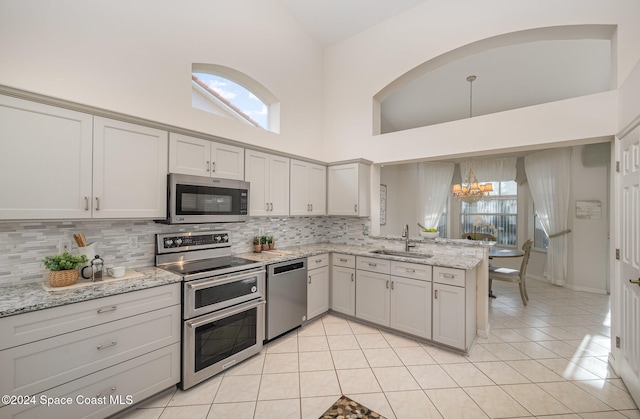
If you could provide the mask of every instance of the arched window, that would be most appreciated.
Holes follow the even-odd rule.
[[[225,66],[210,64],[192,64],[192,107],[221,116],[235,119],[250,125],[274,132],[279,132],[279,103],[273,94],[255,80],[243,73]]]

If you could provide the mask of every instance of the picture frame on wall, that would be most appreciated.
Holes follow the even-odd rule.
[[[386,223],[386,211],[387,191],[387,185],[383,184],[380,184],[380,225],[385,225]]]

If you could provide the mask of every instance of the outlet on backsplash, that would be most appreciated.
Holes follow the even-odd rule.
[[[59,253],[68,252],[70,251],[70,242],[65,240],[59,240],[59,245],[58,247]]]

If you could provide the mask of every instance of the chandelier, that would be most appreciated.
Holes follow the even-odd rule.
[[[454,197],[468,203],[473,203],[482,200],[487,200],[489,196],[489,193],[493,191],[492,183],[479,184],[475,175],[470,167],[466,178],[462,184],[453,184],[452,192]],[[469,75],[466,79],[470,84],[470,103],[469,107],[470,119],[472,116],[472,84],[476,79],[476,75]]]
[[[473,203],[481,200],[485,200],[489,199],[489,193],[493,191],[492,183],[479,184],[473,170],[470,168],[466,178],[461,184],[454,184],[452,190],[453,196],[467,203]]]

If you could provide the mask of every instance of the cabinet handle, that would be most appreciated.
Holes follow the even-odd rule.
[[[100,398],[109,394],[111,394],[115,392],[117,388],[116,387],[115,385],[108,390],[103,392],[98,393],[95,397],[98,398]]]
[[[311,277],[309,274],[308,278],[309,278],[308,284],[311,284]]]
[[[354,212],[357,212],[357,204],[355,204],[354,207]]]
[[[206,161],[206,171],[209,172],[210,170],[210,161]]]
[[[99,350],[105,349],[113,346],[117,345],[117,341],[113,340],[115,341],[112,341],[108,344],[102,345],[98,345],[97,348]]]
[[[270,203],[270,211],[273,211],[273,203]]]
[[[451,279],[455,278],[455,275],[453,274],[441,274],[443,278],[446,278]]]
[[[351,280],[353,283],[354,279],[354,275],[355,274],[351,273]]]
[[[377,263],[369,263],[367,264],[371,267],[377,267]]]
[[[434,290],[434,299],[437,299],[438,297],[438,290]]]
[[[394,281],[391,281],[391,290],[394,290]]]
[[[264,209],[267,211],[269,211],[269,203],[265,203],[266,208]]]
[[[97,310],[97,313],[102,313],[114,311],[118,308],[116,307],[118,306],[114,305],[109,307],[104,307]]]
[[[322,261],[322,259],[316,259],[315,262],[317,263],[321,263]]]
[[[95,210],[98,211],[100,210],[100,204],[99,197],[97,197],[95,198],[96,202],[96,205]]]
[[[212,167],[211,171],[214,172],[216,171],[215,164],[217,163],[213,162],[212,161],[211,166]]]
[[[347,262],[348,260],[349,259],[342,258],[338,259],[342,262]]]
[[[310,204],[311,210],[312,212],[313,210],[313,204]]]
[[[89,209],[89,197],[86,196],[84,197],[85,201],[85,211],[88,211]]]
[[[415,273],[415,269],[412,269],[406,268],[406,272],[411,273]]]
[[[386,280],[386,289],[389,289],[389,280]]]
[[[310,212],[311,211],[311,207],[310,204],[307,204],[307,211]]]

